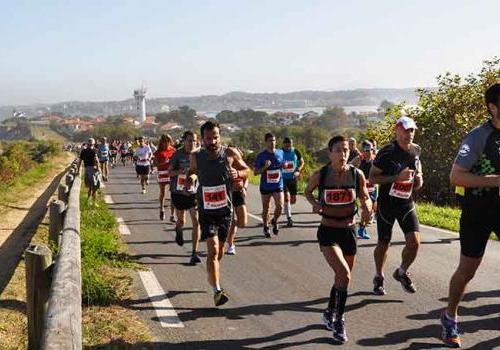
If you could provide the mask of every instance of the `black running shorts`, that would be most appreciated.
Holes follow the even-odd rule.
[[[144,166],[138,165],[136,165],[136,171],[137,175],[148,175],[150,173],[150,169],[149,165]]]
[[[317,236],[318,242],[320,246],[339,246],[344,254],[344,255],[348,256],[352,256],[356,254],[357,250],[357,246],[354,227],[346,228],[335,228],[327,226],[320,225],[317,232]]]
[[[174,207],[175,208],[179,210],[188,210],[192,208],[196,207],[197,203],[196,198],[196,194],[190,195],[189,196],[177,193],[171,193],[171,197],[172,203]]]
[[[462,209],[462,214],[460,220],[460,234],[461,254],[468,257],[475,258],[483,257],[490,234],[494,232],[500,240],[500,199],[489,201],[486,204],[485,201],[471,199],[467,199],[463,202]]]
[[[233,207],[238,207],[246,204],[245,199],[245,193],[242,191],[233,191],[232,194],[232,199]]]
[[[292,195],[297,195],[297,180],[295,179],[288,179],[290,180],[284,179],[284,190],[285,192],[289,192]]]
[[[217,235],[220,242],[226,242],[228,234],[232,219],[232,215],[226,215],[222,216],[210,215],[200,210],[199,215],[199,221],[201,232],[201,240],[205,240],[213,237]]]
[[[393,227],[396,220],[397,220],[402,230],[405,235],[414,232],[419,232],[419,224],[414,203],[411,201],[404,203],[399,202],[397,203],[390,200],[378,201],[377,212],[377,226],[378,240],[386,242],[391,242]]]

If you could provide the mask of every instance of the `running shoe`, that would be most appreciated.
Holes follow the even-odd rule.
[[[214,298],[215,306],[220,306],[226,303],[229,299],[228,295],[227,295],[223,289],[219,291],[218,291],[214,294]]]
[[[183,235],[183,231],[181,227],[177,227],[175,228],[176,234],[175,241],[179,246],[183,246],[184,242]]]
[[[231,255],[236,255],[236,249],[234,244],[230,245],[229,245],[227,249],[226,254]]]
[[[373,279],[374,288],[373,289],[373,293],[376,295],[385,295],[386,293],[384,286],[384,278],[380,276],[376,275]]]
[[[449,347],[454,348],[461,348],[461,342],[459,334],[457,322],[449,319],[446,315],[446,311],[443,311],[440,316],[440,320],[442,328],[442,339],[445,344]]]
[[[190,259],[190,263],[191,265],[195,265],[201,263],[202,261],[198,255],[197,253],[193,253]]]
[[[263,231],[263,233],[266,238],[270,238],[271,236],[269,231],[269,227],[268,226],[264,226]]]
[[[399,273],[399,269],[396,269],[393,274],[393,278],[397,281],[400,282],[403,289],[405,291],[408,293],[415,293],[416,289],[412,281],[408,272],[406,272],[402,274]]]
[[[163,210],[160,210],[160,214],[159,217],[160,215],[160,220],[162,220],[163,221],[165,217],[165,214]]]
[[[344,343],[348,341],[348,340],[345,328],[345,324],[344,320],[335,320],[333,323],[333,338],[337,341],[341,343]]]
[[[369,239],[371,238],[367,232],[365,227],[362,227],[360,226],[357,232],[357,237],[360,239]]]
[[[170,222],[172,223],[176,223],[176,220],[174,215],[171,215],[170,218]]]
[[[334,321],[333,318],[333,314],[330,310],[326,309],[322,314],[322,320],[327,330],[333,331],[333,325]]]
[[[142,188],[142,194],[146,194],[146,189],[144,188]]]
[[[272,228],[273,226],[272,230],[274,235],[278,235],[279,231],[278,225],[275,219],[272,219],[271,222]]]
[[[293,227],[293,223],[294,224],[292,219],[293,218],[289,217],[287,219],[287,227]]]

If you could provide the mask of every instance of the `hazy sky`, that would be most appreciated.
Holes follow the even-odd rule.
[[[446,71],[464,74],[478,71],[483,60],[500,54],[500,1],[426,0],[415,1],[387,0],[374,1],[296,0],[242,0],[74,1],[45,1],[0,0],[0,105],[75,100],[113,100],[130,98],[133,90],[145,82],[151,97],[220,94],[235,90],[253,92],[281,92],[309,89],[346,89],[366,87],[409,87],[434,85],[435,76]]]

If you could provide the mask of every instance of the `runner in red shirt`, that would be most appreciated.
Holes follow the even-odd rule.
[[[166,190],[166,185],[170,183],[170,178],[168,172],[169,164],[172,157],[176,150],[173,146],[174,142],[171,136],[167,134],[165,134],[160,137],[158,148],[154,154],[154,163],[157,168],[158,172],[158,183],[160,187],[159,195],[160,209],[160,220],[164,220],[164,201]],[[170,221],[175,222],[174,212],[174,208],[171,202],[170,209]]]

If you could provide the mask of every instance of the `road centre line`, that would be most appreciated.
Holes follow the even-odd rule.
[[[263,222],[262,218],[259,217],[253,214],[249,213],[247,213],[247,215],[261,222]]]
[[[184,328],[184,324],[180,320],[174,308],[153,272],[154,271],[140,271],[139,274],[146,291],[160,323],[161,327],[166,328]]]

